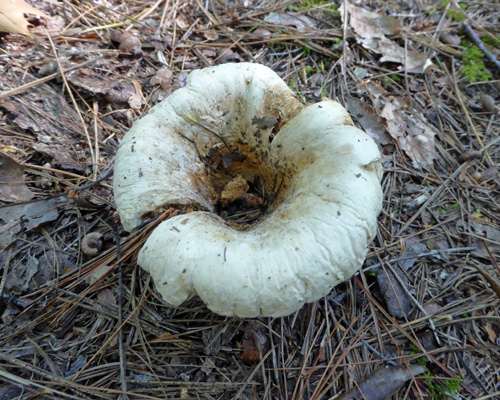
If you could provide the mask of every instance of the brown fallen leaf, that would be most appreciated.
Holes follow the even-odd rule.
[[[268,338],[266,333],[265,328],[257,323],[250,323],[247,328],[242,340],[243,353],[241,355],[241,360],[245,363],[256,363],[260,361],[262,356],[266,354],[268,350],[269,344]]]
[[[144,95],[143,97],[141,85],[136,79],[132,79],[132,83],[135,89],[135,92],[129,97],[128,102],[131,108],[135,110],[136,110],[140,109],[145,102]]]
[[[393,272],[389,269],[380,269],[377,274],[377,280],[382,294],[386,303],[388,313],[392,316],[398,318],[404,318],[408,317],[412,307],[411,299],[407,293],[407,290],[401,285],[400,281],[406,284],[407,279],[404,274],[398,271],[398,267],[394,267],[394,269],[399,276],[399,280],[395,277]]]
[[[402,28],[401,22],[391,17],[366,10],[364,8],[355,6],[344,0],[342,7],[346,6],[349,16],[349,23],[358,36],[358,42],[367,49],[382,55],[380,62],[396,62],[404,65],[407,72],[416,73],[423,73],[431,64],[430,60],[427,60],[424,55],[416,51],[403,48],[385,35],[398,35]],[[341,8],[340,14],[343,18],[344,14]]]
[[[32,15],[36,17],[42,17],[49,20],[50,16],[31,6],[23,0],[2,0],[0,3],[0,31],[17,34],[32,35],[28,28],[31,25],[29,16]]]
[[[120,80],[111,83],[105,91],[104,96],[106,100],[112,103],[120,104],[124,104],[128,103],[131,98],[136,94],[136,90],[134,84],[129,81],[124,81]]]
[[[33,132],[37,137],[32,146],[38,151],[54,159],[56,163],[65,169],[70,169],[82,172],[86,169],[85,162],[88,158],[84,150],[78,149],[80,143],[86,140],[79,120],[78,115],[61,94],[50,85],[45,83],[18,94],[0,99],[0,108],[7,111],[6,115],[9,121],[19,126],[19,128]],[[0,91],[6,91],[19,86],[19,82],[26,83],[36,80],[34,76],[18,67],[6,65],[0,67]]]
[[[118,307],[117,301],[115,296],[112,291],[108,288],[106,288],[102,290],[97,294],[97,299],[101,302],[106,306],[114,308]]]
[[[385,119],[387,130],[392,137],[397,142],[399,146],[411,159],[415,168],[430,170],[436,157],[435,144],[435,131],[422,120],[410,114],[403,112],[397,100],[387,102],[381,112],[381,116]]]
[[[264,21],[270,24],[277,25],[290,26],[294,26],[300,32],[304,32],[308,29],[313,28],[313,29],[317,28],[317,23],[313,20],[304,15],[298,13],[290,12],[285,13],[281,12],[271,12],[265,17]]]
[[[163,89],[163,90],[167,90],[170,86],[172,82],[173,74],[173,73],[172,69],[168,67],[165,67],[158,70],[155,75],[151,78],[150,83],[151,85],[155,85],[159,84]]]
[[[23,175],[24,171],[24,167],[0,151],[0,201],[13,202],[28,201],[32,199],[34,195],[25,184]]]
[[[22,230],[29,231],[44,223],[55,220],[60,215],[57,207],[61,199],[55,198],[43,199],[45,200],[17,204],[0,209],[0,253],[12,243],[16,240],[16,234]]]
[[[425,372],[426,367],[418,365],[412,365],[410,366],[388,366],[377,369],[362,382],[352,389],[336,398],[336,400],[383,400],[398,390],[410,379]]]
[[[348,110],[352,117],[355,117],[365,132],[373,138],[379,145],[386,145],[391,143],[391,138],[387,133],[381,117],[376,114],[372,106],[365,102],[351,96],[346,96],[346,105]]]

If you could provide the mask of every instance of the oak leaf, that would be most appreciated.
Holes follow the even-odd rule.
[[[31,34],[27,27],[32,25],[29,20],[29,16],[32,15],[39,17],[50,18],[49,16],[28,4],[23,0],[2,0],[0,3],[0,31],[9,33],[30,35]]]

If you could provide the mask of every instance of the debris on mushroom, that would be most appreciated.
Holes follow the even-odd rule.
[[[249,190],[249,186],[247,181],[239,174],[227,183],[221,193],[221,197],[220,201],[222,206],[225,207],[229,204],[233,203],[235,201]]]
[[[178,305],[197,294],[212,311],[224,315],[246,317],[287,315],[329,293],[333,287],[352,276],[362,265],[370,243],[376,234],[377,220],[382,204],[380,153],[374,141],[365,133],[352,125],[351,117],[338,102],[327,100],[305,107],[272,69],[257,64],[237,63],[196,70],[190,74],[184,87],[174,92],[134,125],[123,139],[116,158],[114,188],[117,210],[125,229],[131,231],[140,225],[143,217],[162,208],[192,206],[198,211],[175,216],[161,223],[146,241],[138,256],[138,264],[151,274],[157,289],[168,303]]]

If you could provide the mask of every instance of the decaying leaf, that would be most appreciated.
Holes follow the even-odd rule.
[[[403,64],[407,72],[416,73],[423,73],[431,64],[430,60],[427,60],[424,55],[414,50],[405,49],[385,35],[395,35],[399,34],[402,27],[400,22],[394,18],[372,12],[360,7],[355,6],[346,1],[343,2],[349,14],[349,23],[359,37],[358,40],[364,47],[378,54],[382,54],[381,62],[394,62]],[[341,10],[341,16],[345,15]]]
[[[2,153],[0,153],[0,201],[13,202],[27,201],[32,199],[34,195],[25,184],[23,175],[24,171],[24,167],[18,163],[13,159]]]
[[[131,81],[122,80],[113,82],[104,92],[104,96],[106,100],[112,103],[123,104],[128,103],[132,109],[139,109],[144,103],[144,99],[140,83],[135,79]]]
[[[12,122],[21,128],[35,133],[38,141],[32,146],[38,151],[54,159],[61,167],[82,172],[87,167],[78,161],[87,159],[85,153],[79,154],[76,143],[86,140],[80,124],[78,115],[61,94],[48,84],[41,84],[29,90],[14,96],[0,99],[0,108],[7,110]],[[26,83],[36,80],[34,76],[16,67],[0,67],[0,90],[5,91],[17,87],[21,83]]]
[[[51,19],[48,15],[33,7],[28,4],[23,0],[2,0],[0,3],[0,31],[9,33],[29,35],[31,34],[28,27],[32,25],[30,21],[30,16],[37,18],[44,17],[42,18]]]
[[[170,87],[172,81],[173,75],[172,69],[167,67],[163,68],[159,69],[150,81],[150,85],[155,85],[159,84],[165,91],[168,87]]]
[[[292,12],[283,13],[281,12],[271,12],[265,17],[264,21],[270,24],[276,25],[295,26],[299,32],[305,32],[309,28],[316,28],[317,26],[316,22],[304,15]]]
[[[387,102],[381,112],[381,116],[385,119],[387,130],[394,140],[396,140],[400,148],[409,156],[413,163],[414,167],[427,170],[430,170],[436,157],[435,146],[435,131],[421,120],[412,115],[400,111],[400,107],[394,99],[392,102]]]
[[[29,203],[23,203],[14,205],[0,209],[0,253],[14,241],[17,234],[24,228],[25,231],[29,231],[44,223],[55,220],[59,214],[57,207],[61,199],[53,198]]]
[[[371,136],[379,145],[386,145],[391,143],[391,138],[387,135],[386,130],[381,117],[376,114],[372,106],[358,99],[351,96],[346,96],[346,105],[348,110],[352,117],[355,117],[365,132]]]
[[[136,79],[132,79],[132,83],[135,89],[135,92],[129,97],[128,102],[131,108],[137,110],[141,108],[145,101],[142,91],[141,84]]]
[[[412,306],[411,300],[407,293],[407,289],[403,287],[400,281],[406,284],[407,279],[404,274],[399,272],[397,266],[393,269],[398,273],[399,279],[396,278],[393,272],[389,269],[380,269],[377,274],[377,280],[379,284],[380,290],[384,297],[385,303],[386,301],[387,310],[391,316],[398,318],[407,318],[410,312],[411,312]]]
[[[108,288],[104,288],[104,289],[100,291],[97,295],[97,299],[101,302],[106,306],[114,308],[118,306],[116,298],[112,291]]]
[[[243,337],[242,344],[243,352],[241,356],[242,361],[246,363],[256,363],[260,361],[262,356],[263,356],[267,353],[269,345],[267,334],[264,327],[257,323],[250,323]]]
[[[8,273],[5,285],[5,289],[10,293],[24,293],[30,288],[30,284],[34,286],[32,281],[34,276],[38,273],[39,263],[37,259],[31,255],[27,255],[25,262],[14,268]]]
[[[336,398],[336,400],[383,400],[398,390],[410,379],[425,372],[426,367],[418,365],[413,365],[409,366],[388,366],[380,368],[367,377],[365,380],[349,391]]]

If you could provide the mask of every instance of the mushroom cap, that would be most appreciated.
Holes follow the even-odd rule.
[[[374,141],[362,131],[354,127],[348,114],[340,104],[329,99],[304,108],[283,81],[271,70],[261,65],[242,63],[221,65],[191,72],[186,85],[155,107],[125,135],[117,155],[114,185],[117,208],[125,228],[129,230],[139,225],[143,214],[170,205],[194,204],[206,210],[177,216],[161,223],[150,236],[139,254],[138,264],[151,274],[158,290],[167,302],[177,305],[197,294],[212,311],[224,315],[246,317],[287,315],[329,293],[333,287],[351,276],[362,266],[368,247],[376,232],[377,219],[382,203],[380,154]],[[266,213],[256,222],[247,226],[236,226],[214,213],[218,200],[205,159],[214,148],[227,152],[236,150],[247,157],[243,162],[234,162],[229,171],[233,175],[240,174],[250,182],[258,176],[266,193],[273,193],[274,198]]]

